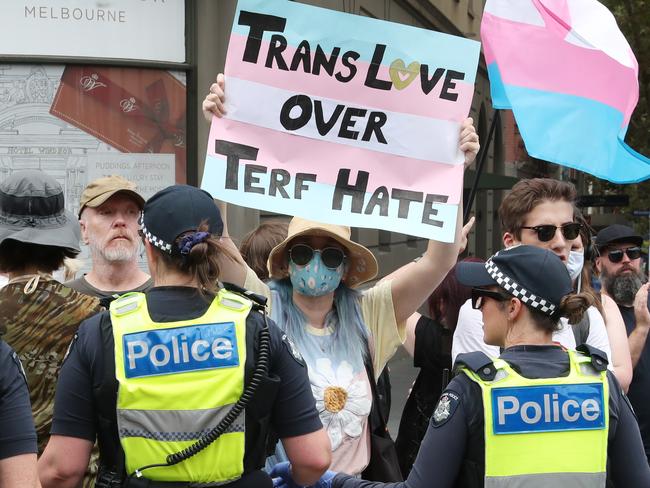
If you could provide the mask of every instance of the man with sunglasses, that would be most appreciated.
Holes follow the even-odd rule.
[[[648,288],[647,279],[642,270],[641,261],[641,247],[644,239],[629,226],[615,224],[602,229],[596,236],[595,244],[599,254],[595,261],[596,269],[600,276],[602,287],[602,292],[610,297],[616,302],[623,318],[627,332],[633,368],[633,378],[628,391],[628,395],[637,415],[647,457],[650,461],[650,348],[647,339],[650,328],[650,312],[647,305],[648,299]]]
[[[578,278],[582,269],[582,262],[575,265],[571,255],[571,249],[576,239],[580,238],[581,224],[574,220],[574,209],[577,193],[573,183],[547,178],[535,178],[520,180],[505,197],[500,206],[498,212],[501,222],[504,246],[508,248],[522,244],[534,246],[549,250],[559,257],[566,267],[573,281]],[[487,345],[484,339],[483,323],[480,312],[473,310],[469,301],[461,307],[452,345],[452,360],[455,360],[458,354],[480,351],[491,357],[498,357],[500,353],[499,347]],[[611,350],[603,317],[593,305],[588,311],[589,321],[589,332],[586,343],[602,351],[611,359]],[[577,344],[571,326],[563,319],[558,330],[553,333],[553,339],[568,349],[575,349]]]

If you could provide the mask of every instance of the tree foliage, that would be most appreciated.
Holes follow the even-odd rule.
[[[632,148],[650,158],[650,0],[600,0],[604,5],[608,7],[615,17],[621,30],[628,41],[637,59],[639,67],[639,101],[631,119],[626,137],[626,141]],[[648,232],[648,217],[636,218],[631,215],[634,209],[650,210],[650,179],[640,184],[624,185],[615,185],[588,175],[588,180],[592,187],[593,194],[627,194],[630,198],[630,206],[620,211],[628,215],[628,220],[634,223],[637,230],[646,236]]]

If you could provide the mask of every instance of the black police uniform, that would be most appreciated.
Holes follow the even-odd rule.
[[[455,377],[442,394],[449,403],[448,415],[444,415],[437,421],[433,417],[407,482],[386,484],[361,481],[342,474],[337,475],[332,482],[332,488],[423,488],[484,487],[484,466],[485,450],[483,405],[480,387],[463,373]],[[650,487],[650,469],[646,461],[637,424],[632,410],[615,377],[608,371],[610,393],[609,404],[608,475],[617,487],[635,488]],[[514,346],[505,350],[501,356],[521,375],[530,379],[560,377],[568,374],[570,366],[567,352],[558,346]],[[592,356],[600,355],[606,360],[605,354],[593,349]]]
[[[52,428],[52,434],[76,437],[98,442],[100,449],[100,478],[109,486],[121,486],[120,482],[108,483],[109,479],[124,479],[124,457],[117,434],[116,404],[118,384],[115,378],[114,354],[104,354],[114,349],[109,312],[103,312],[83,322],[69,354],[62,367],[57,387]],[[322,427],[314,402],[305,366],[301,359],[294,356],[280,329],[269,319],[271,338],[271,351],[268,377],[260,386],[246,409],[245,422],[245,440],[244,473],[239,480],[222,486],[226,488],[272,487],[271,479],[261,470],[266,456],[266,437],[270,427],[279,438],[302,435],[317,431]],[[154,287],[146,294],[149,313],[155,322],[170,322],[200,317],[208,310],[210,300],[202,300],[194,287]],[[247,339],[258,337],[258,332],[264,324],[260,313],[250,313],[246,321],[247,355],[245,370],[245,383],[249,381],[254,369],[257,346],[256,342]],[[156,482],[152,487],[166,485]]]
[[[420,370],[408,396],[402,414],[397,437],[395,443],[403,476],[407,478],[418,453],[422,441],[427,430],[430,418],[443,390],[448,382],[452,364],[451,351],[453,331],[445,328],[438,322],[422,315],[416,324],[413,365]]]
[[[37,439],[32,414],[26,379],[19,360],[16,354],[4,341],[0,341],[0,460],[24,454],[37,453]]]
[[[634,371],[633,378],[628,390],[628,396],[637,416],[647,458],[650,464],[650,340],[647,340]],[[633,307],[627,307],[619,305],[620,310],[625,324],[628,336],[633,332],[636,326],[636,319]]]

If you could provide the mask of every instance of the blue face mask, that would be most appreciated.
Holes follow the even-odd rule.
[[[342,278],[344,265],[343,263],[335,269],[328,268],[322,262],[321,256],[319,251],[315,251],[313,256],[310,262],[303,266],[296,265],[289,258],[289,276],[294,290],[303,295],[316,297],[325,295],[335,290],[339,285]]]

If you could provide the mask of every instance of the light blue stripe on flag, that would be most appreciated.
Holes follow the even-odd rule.
[[[442,227],[423,223],[422,218],[424,206],[423,202],[411,202],[409,206],[408,218],[397,218],[398,206],[393,201],[389,208],[389,217],[380,217],[378,207],[369,215],[363,212],[358,214],[350,212],[351,196],[344,197],[341,211],[332,210],[332,201],[334,190],[332,185],[309,181],[309,190],[302,193],[302,199],[297,203],[295,199],[241,191],[224,189],[223,182],[225,181],[226,159],[207,155],[204,170],[201,188],[209,192],[214,198],[221,199],[240,206],[262,209],[276,213],[301,217],[320,222],[335,224],[340,224],[343,216],[347,225],[368,228],[385,228],[389,220],[391,227],[391,231],[411,235],[417,235],[444,242],[454,242],[458,204],[434,204],[433,207],[438,213],[432,218],[443,223]],[[256,174],[259,179],[256,186],[268,189],[271,175],[267,174]],[[239,166],[239,181],[244,182],[244,164]],[[366,193],[364,197],[364,208],[365,210],[372,194]]]
[[[492,78],[494,74],[498,74],[498,68],[490,66],[491,84],[495,82],[495,90],[492,96],[497,96],[499,103],[506,103],[497,108],[512,108],[527,151],[533,157],[580,170],[615,183],[634,183],[650,178],[650,159],[635,151],[623,141],[626,129],[623,125],[623,114],[614,108],[596,101],[581,97],[501,84],[500,77]],[[504,88],[502,98],[499,85]]]
[[[249,26],[238,25],[240,10],[257,12],[289,19],[281,35],[286,38],[289,46],[295,47],[303,40],[308,38],[313,52],[318,44],[329,55],[335,46],[341,48],[341,54],[349,50],[359,52],[361,61],[370,62],[377,43],[388,45],[381,65],[389,66],[392,61],[400,57],[408,66],[412,60],[429,66],[429,77],[438,67],[465,73],[463,82],[474,84],[481,44],[472,40],[428,30],[391,22],[382,21],[358,15],[353,15],[283,0],[239,0],[233,23],[233,33],[247,37],[249,33]],[[272,33],[264,33],[263,40],[269,42]]]

